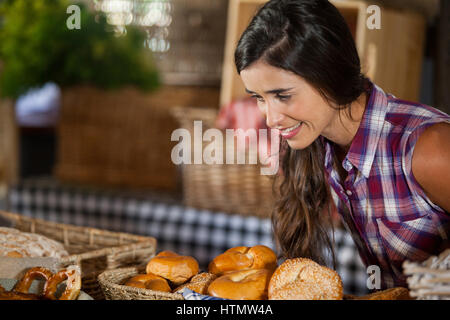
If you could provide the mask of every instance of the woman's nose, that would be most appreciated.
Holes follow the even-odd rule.
[[[275,110],[276,109],[269,107],[271,106],[267,106],[266,109],[266,124],[269,128],[276,129],[280,127],[280,124],[283,117],[283,115]]]

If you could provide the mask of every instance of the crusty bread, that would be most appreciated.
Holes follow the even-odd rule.
[[[310,259],[304,258],[297,258],[293,259],[288,259],[281,264],[275,271],[270,281],[268,291],[268,296],[270,300],[339,300],[343,299],[343,286],[341,278],[335,271],[320,265]]]
[[[26,257],[48,257],[61,258],[69,255],[61,243],[39,234],[23,232],[14,228],[0,227],[0,256],[9,257],[15,257],[19,258]]]

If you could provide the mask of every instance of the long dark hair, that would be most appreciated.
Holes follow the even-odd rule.
[[[235,62],[238,73],[260,59],[271,65],[294,73],[300,76],[311,85],[331,104],[337,105],[339,109],[349,109],[350,104],[364,92],[366,79],[361,72],[360,61],[353,37],[344,19],[337,9],[326,0],[273,0],[266,3],[255,15],[239,40],[235,53]],[[332,241],[329,236],[331,198],[324,171],[324,148],[319,137],[309,146],[302,150],[292,150],[284,139],[280,145],[281,163],[280,167],[282,172],[276,201],[272,217],[272,225],[277,246],[283,258],[308,257],[322,264],[327,264],[324,249],[330,249],[334,266],[335,259]]]

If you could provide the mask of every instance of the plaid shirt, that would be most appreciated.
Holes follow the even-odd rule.
[[[450,116],[431,107],[400,100],[385,92],[373,83],[371,93],[359,128],[342,165],[349,175],[343,184],[335,167],[333,143],[322,137],[325,148],[325,169],[334,202],[344,225],[351,234],[358,248],[361,258],[366,265],[377,265],[381,271],[381,289],[396,286],[406,286],[406,279],[402,271],[403,260],[421,261],[440,252],[449,245],[450,227],[450,214],[436,205],[428,198],[413,176],[411,168],[411,160],[415,144],[420,134],[430,125],[440,122],[450,122]]]

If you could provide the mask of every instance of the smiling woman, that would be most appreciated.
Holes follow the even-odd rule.
[[[258,11],[240,38],[235,53],[236,66],[248,93],[256,99],[269,127],[279,129],[283,138],[280,149],[281,158],[282,181],[272,219],[276,242],[284,258],[307,257],[325,265],[324,250],[328,246],[335,261],[329,234],[329,214],[333,205],[337,208],[343,223],[352,235],[365,265],[378,265],[381,270],[381,287],[406,286],[401,264],[405,260],[422,260],[449,245],[450,225],[449,207],[450,188],[441,181],[450,181],[449,159],[450,116],[431,107],[398,99],[384,91],[362,74],[359,58],[352,35],[339,11],[326,0],[270,0]],[[432,157],[434,178],[427,176],[424,160]]]
[[[258,99],[258,104],[267,118],[268,126],[286,130],[302,122],[302,126],[292,133],[285,132],[281,150],[284,155],[281,165],[284,178],[273,220],[276,239],[283,255],[287,258],[307,257],[324,264],[322,249],[326,245],[332,249],[326,226],[329,222],[325,213],[329,207],[329,192],[327,188],[323,168],[324,149],[319,136],[342,111],[364,93],[365,77],[361,74],[359,57],[351,34],[344,20],[335,7],[325,1],[269,1],[257,14],[241,37],[235,53],[236,66],[247,90],[252,92]],[[280,88],[289,90],[283,92],[284,100],[279,97],[280,93],[271,91]]]

